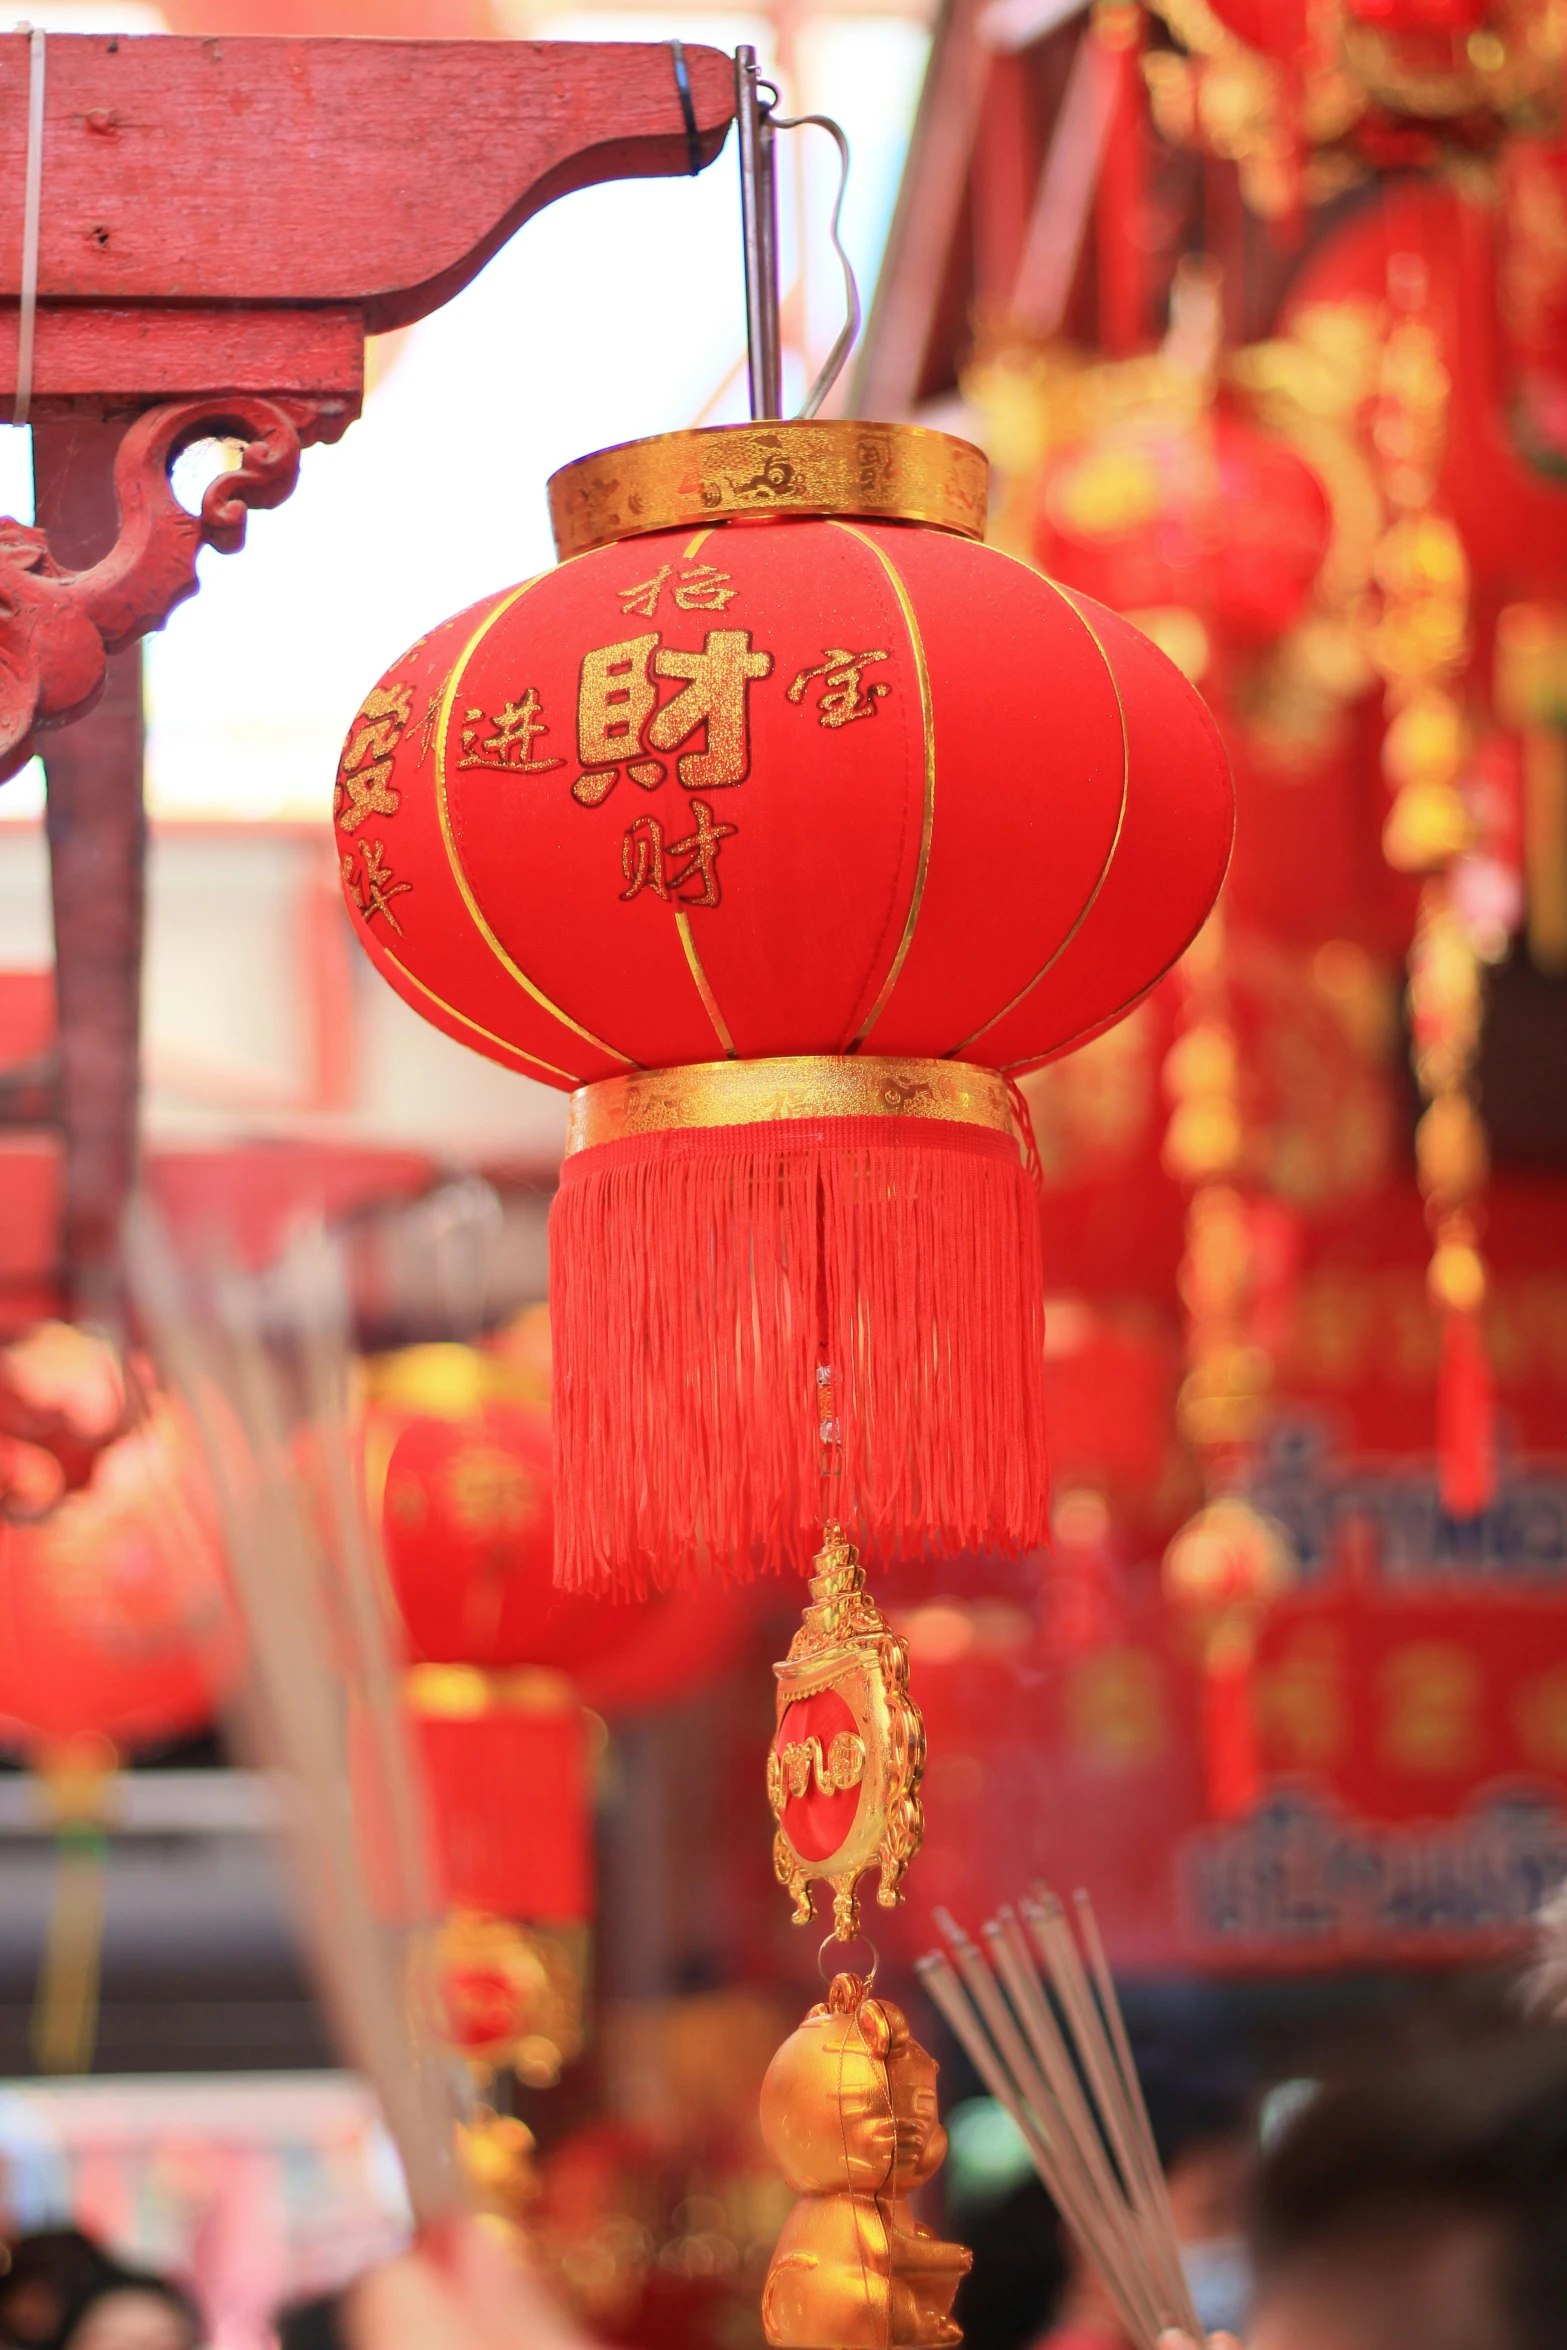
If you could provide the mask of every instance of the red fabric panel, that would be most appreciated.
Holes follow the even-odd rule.
[[[591,1915],[592,1903],[584,1716],[577,1706],[556,1711],[497,1710],[469,1719],[415,1718],[435,1846],[438,1881],[445,1905],[552,1924],[581,1923]]]

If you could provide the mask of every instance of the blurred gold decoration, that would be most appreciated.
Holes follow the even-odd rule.
[[[459,1910],[447,1918],[419,1966],[421,2009],[436,2040],[459,2053],[482,2081],[509,2065],[527,2086],[553,2087],[564,2065],[582,2052],[586,1989],[586,1931],[579,1928],[524,1925],[512,1919]]]
[[[850,1941],[859,1930],[858,1878],[875,1866],[880,1872],[877,1901],[888,1908],[901,1901],[903,1875],[918,1850],[924,1829],[919,1790],[925,1760],[923,1720],[908,1694],[908,1648],[867,1594],[857,1551],[829,1524],[810,1584],[811,1600],[785,1661],[777,1665],[777,1729],[767,1764],[767,1796],[776,1823],[774,1871],[795,1902],[794,1923],[809,1922],[819,1881],[833,1885],[833,1931],[840,1941]]]
[[[776,2053],[762,2085],[761,2122],[764,2140],[798,2198],[777,2240],[762,2299],[765,2340],[779,2350],[944,2350],[963,2339],[950,2314],[958,2286],[973,2262],[967,2249],[941,2240],[915,2218],[909,2198],[940,2168],[947,2142],[937,2117],[936,2064],[913,2039],[900,2009],[869,1995],[869,1985],[851,1973],[834,1976],[827,1995]]]
[[[1506,129],[1542,130],[1557,121],[1567,19],[1559,0],[1489,0],[1479,21],[1440,23],[1419,7],[1383,7],[1376,22],[1349,0],[1319,0],[1308,10],[1252,8],[1246,12],[1250,41],[1233,28],[1221,0],[1148,0],[1180,45],[1178,50],[1152,50],[1143,62],[1154,118],[1165,139],[1235,163],[1245,201],[1260,218],[1288,222],[1307,203],[1324,203],[1367,177],[1395,126],[1417,126],[1417,146],[1403,138],[1404,160],[1434,165],[1450,154],[1467,158]]]
[[[1285,1531],[1243,1499],[1229,1494],[1207,1504],[1176,1535],[1163,1557],[1163,1582],[1166,1599],[1196,1632],[1203,1669],[1203,1745],[1210,1811],[1218,1818],[1242,1817],[1253,1808],[1261,1791],[1253,1694],[1258,1637],[1269,1607],[1286,1593],[1294,1579],[1293,1559]]]
[[[1498,718],[1523,736],[1524,864],[1528,950],[1536,969],[1555,977],[1567,972],[1567,605],[1534,603],[1508,605],[1497,618],[1495,692]]]
[[[515,2224],[523,2220],[539,2195],[534,2135],[520,2119],[502,2115],[483,2103],[476,2105],[468,2119],[457,2126],[459,2161],[476,2207]]]
[[[1490,1379],[1480,1321],[1487,1281],[1480,1249],[1479,1202],[1488,1174],[1488,1147],[1476,1100],[1476,1067],[1483,1014],[1481,943],[1463,912],[1453,870],[1477,843],[1478,829],[1464,786],[1471,744],[1458,682],[1470,653],[1469,566],[1461,538],[1438,504],[1440,471],[1447,440],[1451,384],[1428,308],[1428,270],[1419,254],[1394,251],[1388,262],[1389,321],[1369,432],[1386,504],[1394,516],[1377,549],[1375,568],[1382,609],[1368,646],[1384,681],[1387,718],[1381,765],[1395,796],[1383,833],[1384,854],[1397,870],[1425,876],[1409,960],[1408,1002],[1415,1072],[1425,1104],[1415,1136],[1416,1173],[1434,1242],[1427,1291],[1442,1320],[1443,1346],[1438,1395],[1439,1485],[1444,1506],[1457,1516],[1472,1516],[1492,1498],[1495,1472]]]
[[[55,1827],[56,1861],[50,1918],[30,2029],[31,2052],[38,2071],[48,2074],[78,2074],[90,2071],[97,2038],[107,1844],[106,1800],[119,1757],[112,1742],[98,1734],[53,1743],[33,1757],[38,1785]]]

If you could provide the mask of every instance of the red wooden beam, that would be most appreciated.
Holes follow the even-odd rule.
[[[558,196],[601,180],[699,170],[719,153],[734,106],[731,62],[718,51],[674,45],[57,36],[45,48],[33,416],[127,422],[113,484],[123,526],[113,550],[88,570],[66,571],[40,533],[0,521],[0,781],[27,760],[39,734],[85,713],[102,687],[105,659],[157,625],[195,585],[198,546],[242,544],[247,507],[278,504],[291,491],[303,442],[336,438],[359,411],[364,336],[411,322],[451,298],[527,217]],[[0,192],[14,190],[20,223],[28,153],[30,35],[0,36]],[[167,474],[181,447],[214,431],[242,439],[245,459],[193,519],[172,499]],[[16,390],[22,239],[0,233],[0,410]]]
[[[214,389],[359,395],[362,336],[408,324],[452,298],[529,216],[563,194],[607,179],[680,174],[716,158],[733,112],[732,62],[718,50],[685,49],[696,134],[689,140],[670,44],[59,36],[47,42],[34,400],[109,408]],[[0,190],[12,190],[16,220],[0,237],[0,402],[14,394],[28,95],[28,37],[0,35]]]

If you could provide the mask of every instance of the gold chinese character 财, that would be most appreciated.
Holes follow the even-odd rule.
[[[721,843],[738,832],[735,824],[715,823],[710,805],[699,798],[689,802],[696,829],[685,838],[665,845],[661,822],[650,816],[638,817],[624,833],[622,845],[622,870],[627,886],[620,894],[624,903],[648,890],[666,903],[673,899],[692,907],[715,907],[722,901],[716,865]],[[672,862],[684,858],[688,861],[678,870],[666,870],[665,858]]]
[[[773,655],[751,649],[750,632],[743,630],[709,630],[701,651],[662,646],[655,633],[599,648],[584,657],[580,674],[577,738],[583,772],[572,785],[573,796],[582,806],[598,806],[614,787],[623,764],[632,780],[647,791],[657,790],[668,772],[660,759],[639,755],[645,747],[673,752],[700,728],[705,729],[705,749],[683,753],[676,764],[680,782],[689,790],[724,788],[742,783],[749,768],[748,696],[749,683],[772,673]],[[656,677],[681,680],[683,690],[658,709]]]
[[[653,664],[657,676],[685,681],[683,690],[653,715],[646,738],[653,748],[672,752],[700,726],[705,727],[705,750],[681,754],[677,762],[678,779],[688,790],[726,788],[742,783],[750,767],[747,700],[749,684],[772,673],[773,655],[751,649],[751,632],[744,630],[708,630],[701,652],[666,647],[659,650]]]
[[[577,727],[579,761],[586,772],[572,785],[573,795],[582,805],[596,806],[614,786],[620,764],[632,759],[634,780],[653,789],[666,772],[659,761],[638,761],[643,729],[654,708],[657,692],[651,673],[652,656],[660,641],[656,632],[592,650],[583,659],[580,675]]]
[[[720,902],[720,887],[716,870],[718,851],[723,840],[734,835],[738,829],[734,824],[714,823],[711,808],[702,799],[692,799],[689,810],[697,826],[690,836],[667,847],[670,858],[686,856],[690,859],[683,869],[668,876],[669,890],[686,905],[716,907]],[[700,882],[700,890],[693,896],[682,885],[693,880]]]
[[[527,687],[520,700],[510,700],[486,722],[496,731],[484,735],[485,714],[480,707],[467,708],[461,734],[462,754],[457,763],[459,767],[486,767],[512,773],[543,773],[565,763],[558,757],[534,759],[528,756],[535,738],[549,732],[535,687]]]
[[[377,913],[384,915],[391,929],[401,935],[402,927],[391,907],[391,898],[412,891],[412,883],[396,880],[385,862],[384,842],[378,841],[360,843],[361,871],[355,876],[353,852],[345,853],[340,862],[346,889],[368,925]]]
[[[656,817],[638,817],[624,834],[622,846],[622,870],[628,886],[621,894],[623,901],[633,900],[646,888],[665,901],[670,895],[664,880],[662,826]]]
[[[413,688],[405,683],[374,687],[356,715],[340,760],[334,795],[334,813],[343,832],[352,834],[370,814],[395,815],[401,796],[391,785],[393,757],[411,714]]]
[[[821,726],[834,729],[875,714],[878,700],[891,692],[890,685],[877,679],[862,687],[862,672],[867,666],[890,658],[886,650],[870,649],[855,653],[843,648],[828,648],[820,665],[801,670],[787,689],[786,700],[799,705],[810,682],[821,679],[823,690],[817,706]]]

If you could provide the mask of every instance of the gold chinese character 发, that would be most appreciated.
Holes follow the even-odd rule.
[[[352,834],[370,814],[395,815],[401,796],[391,785],[393,757],[410,717],[413,689],[406,682],[373,688],[355,717],[340,761],[334,794],[334,813],[342,831]]]
[[[799,705],[810,682],[820,678],[824,690],[817,705],[820,725],[835,729],[875,714],[878,700],[891,692],[890,684],[876,679],[862,688],[862,672],[866,666],[889,659],[887,650],[873,649],[855,653],[843,648],[828,648],[820,665],[800,671],[786,691],[786,700]]]
[[[527,756],[535,738],[548,733],[537,691],[530,685],[519,700],[510,700],[486,722],[496,730],[484,736],[485,713],[478,707],[467,708],[461,735],[462,753],[458,767],[485,767],[512,773],[543,773],[564,764],[560,757],[533,759]]]
[[[696,829],[684,839],[665,845],[661,822],[650,816],[638,817],[626,831],[622,845],[622,870],[627,886],[621,894],[622,902],[631,901],[646,888],[663,901],[675,900],[692,907],[716,907],[722,900],[716,865],[721,843],[739,830],[734,824],[714,823],[711,806],[699,798],[689,802]],[[679,871],[665,871],[665,857],[673,861],[685,857],[688,861]],[[698,886],[694,893],[685,886],[694,881]]]
[[[618,592],[625,616],[653,617],[666,586],[675,581],[670,591],[677,610],[721,612],[740,591],[728,584],[733,576],[708,563],[683,570],[676,582],[674,566],[666,562],[647,580]]]
[[[621,765],[642,789],[656,790],[667,772],[659,759],[637,756],[645,744],[656,750],[674,751],[701,727],[705,730],[705,749],[682,753],[676,764],[680,783],[689,790],[727,788],[742,783],[749,769],[748,690],[751,683],[772,673],[773,655],[752,649],[749,630],[711,630],[700,651],[662,646],[654,633],[597,649],[584,657],[580,674],[577,753],[585,771],[572,786],[573,796],[584,806],[597,806],[615,785]],[[684,689],[658,709],[655,677],[681,680]]]
[[[391,907],[391,898],[412,891],[413,884],[405,881],[397,881],[385,863],[384,842],[378,841],[360,843],[361,870],[356,878],[354,871],[354,856],[352,852],[344,854],[341,861],[344,884],[368,925],[376,914],[383,914],[392,930],[401,935],[402,927]]]

